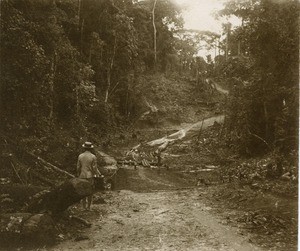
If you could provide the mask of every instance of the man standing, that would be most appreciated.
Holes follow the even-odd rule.
[[[140,156],[138,152],[138,149],[136,149],[132,152],[132,156],[134,163],[134,168],[136,171],[139,162],[139,158]]]
[[[161,144],[155,152],[154,152],[157,158],[157,162],[158,172],[160,175],[160,170],[162,166],[162,156],[161,156],[163,151],[165,151],[169,145],[170,142],[169,141],[165,141],[162,145]]]
[[[94,177],[101,176],[101,174],[98,169],[97,166],[97,159],[95,155],[90,152],[94,148],[91,142],[85,142],[82,146],[84,149],[86,151],[79,155],[77,165],[77,173],[80,178],[87,179],[92,185],[94,189]],[[92,201],[92,195],[85,198],[82,201],[84,210],[85,209],[91,210],[90,209],[90,208]]]

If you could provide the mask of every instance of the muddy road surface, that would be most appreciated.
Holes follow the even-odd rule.
[[[245,250],[264,250],[250,243],[248,234],[241,233],[239,229],[222,223],[222,219],[217,216],[205,202],[203,198],[206,192],[206,187],[196,187],[193,180],[189,180],[170,171],[164,171],[152,170],[140,167],[136,170],[129,168],[121,170],[118,185],[120,190],[107,192],[103,194],[95,194],[105,199],[106,204],[94,204],[91,211],[82,212],[81,216],[92,222],[92,227],[84,230],[72,239],[65,241],[54,247],[51,250],[143,250],[201,250],[205,251],[224,250],[228,251],[235,250],[241,251]]]

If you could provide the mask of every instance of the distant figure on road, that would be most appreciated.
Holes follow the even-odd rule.
[[[157,166],[158,168],[162,165],[161,152],[158,148],[154,153],[157,159]]]
[[[134,162],[133,163],[135,171],[137,168],[137,166],[139,162],[140,155],[138,151],[138,149],[136,149],[132,148],[129,152],[126,153],[126,158],[129,158],[130,163]]]
[[[155,152],[155,154],[157,158],[157,165],[158,167],[162,166],[162,155],[161,157],[162,152],[166,150],[169,145],[169,143],[171,142],[167,141],[165,142],[161,145],[158,148]]]
[[[83,147],[85,151],[81,154],[79,155],[77,165],[77,173],[79,177],[79,178],[86,179],[90,182],[94,189],[94,177],[102,176],[97,167],[97,159],[95,155],[91,153],[91,152],[94,147],[91,142],[86,142],[81,146]],[[92,202],[92,195],[82,200],[83,208],[86,209],[90,210],[90,209]]]
[[[132,152],[132,156],[134,163],[134,169],[137,169],[137,167],[139,160],[140,155],[139,154],[137,149],[136,149]]]

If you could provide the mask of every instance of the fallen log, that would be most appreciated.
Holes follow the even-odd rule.
[[[57,231],[54,223],[50,215],[46,214],[15,213],[11,214],[0,214],[0,246],[5,247],[15,245],[19,243],[39,244],[40,243],[45,244],[49,244],[54,242]]]
[[[21,177],[20,177],[19,173],[16,168],[13,160],[11,160],[10,163],[13,170],[16,175],[16,176],[21,183],[21,184],[25,184],[25,183]]]
[[[93,188],[90,182],[84,179],[74,178],[65,182],[61,185],[51,190],[41,194],[40,196],[36,196],[29,204],[24,211],[32,213],[39,213],[48,212],[55,215],[60,213],[67,209],[70,206],[78,202],[82,199],[93,194]]]
[[[58,172],[62,174],[64,174],[71,178],[74,178],[75,176],[66,171],[61,169],[46,161],[40,157],[35,155],[31,153],[29,153],[32,157],[36,158],[45,165]]]

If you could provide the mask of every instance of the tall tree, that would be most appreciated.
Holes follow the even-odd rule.
[[[154,54],[154,62],[156,66],[157,58],[157,49],[156,42],[157,44],[156,38],[157,40],[156,36],[157,30],[156,31],[155,16],[155,9],[157,1],[158,0],[154,0],[152,12],[152,16],[153,32],[153,38]]]
[[[234,125],[231,129],[236,131],[243,150],[249,152],[277,147],[281,149],[287,149],[287,145],[296,145],[297,126],[298,114],[296,107],[298,94],[297,81],[298,73],[297,69],[299,40],[298,39],[298,15],[299,3],[293,0],[283,1],[261,0],[253,1],[228,1],[221,15],[236,15],[243,18],[243,25],[232,32],[232,37],[239,37],[235,41],[243,41],[243,50],[246,57],[238,59],[232,58],[225,65],[223,73],[225,73],[228,80],[236,83],[235,89],[232,93],[232,102],[240,102],[240,110],[229,110],[231,121],[235,121]],[[278,120],[284,120],[287,125],[285,129],[285,137],[278,135]]]

